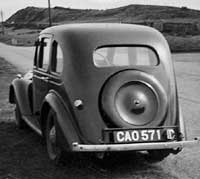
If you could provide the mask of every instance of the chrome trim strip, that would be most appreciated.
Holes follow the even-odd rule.
[[[169,142],[150,143],[146,143],[128,144],[101,144],[93,145],[81,144],[75,143],[77,142],[72,143],[72,151],[79,152],[95,152],[114,151],[140,151],[145,150],[164,149],[181,149],[184,147],[192,146],[198,144],[200,144],[200,138],[196,138],[193,140],[187,141]]]

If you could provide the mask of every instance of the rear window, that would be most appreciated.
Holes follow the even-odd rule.
[[[154,66],[158,65],[158,59],[155,53],[151,48],[145,47],[139,47],[131,46],[123,47],[125,46],[121,47],[104,47],[96,49],[93,54],[93,58],[95,66],[100,67],[119,66]]]

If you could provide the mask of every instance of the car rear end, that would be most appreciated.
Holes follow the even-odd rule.
[[[114,45],[112,46],[104,46],[96,49],[93,56],[94,64],[97,68],[116,68],[123,67],[123,68],[110,76],[106,80],[102,85],[99,95],[98,102],[99,111],[103,121],[106,125],[106,128],[102,129],[102,143],[112,145],[116,148],[116,144],[118,144],[118,148],[117,150],[140,150],[155,149],[154,144],[168,143],[182,140],[184,131],[181,134],[178,104],[178,99],[176,91],[176,84],[174,79],[167,75],[166,69],[173,67],[166,66],[153,49],[149,46],[131,45]],[[130,149],[128,144],[134,144]],[[115,150],[112,146],[109,150]],[[147,144],[152,147],[147,147]],[[123,146],[121,149],[119,146]],[[138,146],[135,149],[134,146]]]
[[[74,118],[80,131],[80,141],[74,141],[72,145],[72,151],[81,152],[133,151],[166,150],[170,152],[175,152],[180,151],[183,146],[194,143],[194,141],[185,141],[186,139],[184,124],[179,107],[176,83],[173,65],[168,44],[162,35],[157,31],[148,27],[133,25],[111,24],[87,24],[82,25],[73,25],[65,32],[66,40],[65,45],[68,46],[72,45],[69,51],[64,52],[69,59],[73,57],[73,61],[66,62],[64,69],[64,85],[70,99],[74,113]],[[77,104],[81,104],[81,109]],[[70,79],[73,75],[73,80]]]

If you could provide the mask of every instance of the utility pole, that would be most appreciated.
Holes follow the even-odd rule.
[[[48,7],[49,21],[49,27],[53,26],[52,25],[51,14],[51,7],[50,0],[48,0]]]
[[[1,15],[1,21],[2,33],[4,36],[4,23],[3,16],[3,12],[2,9],[0,13]]]

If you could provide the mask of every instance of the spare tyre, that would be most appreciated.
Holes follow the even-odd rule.
[[[127,127],[127,128],[135,126],[135,127],[152,126],[159,126],[164,119],[167,111],[167,96],[164,89],[159,81],[153,76],[144,72],[139,71],[135,70],[127,70],[118,73],[109,78],[105,83],[102,89],[100,97],[100,106],[101,110],[114,125],[118,127]]]

